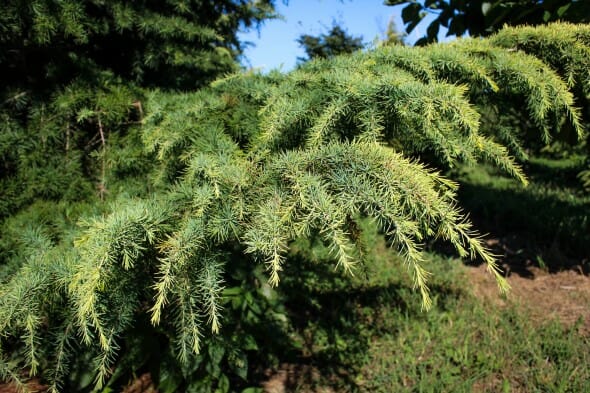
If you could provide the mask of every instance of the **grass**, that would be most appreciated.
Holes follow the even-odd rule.
[[[299,243],[293,256],[290,271],[284,277],[297,277],[286,281],[283,287],[296,344],[300,351],[298,357],[284,358],[284,362],[303,363],[318,370],[312,377],[301,376],[299,380],[291,381],[286,391],[313,392],[327,391],[374,392],[578,392],[590,390],[590,339],[579,334],[575,326],[568,329],[555,320],[533,321],[524,309],[515,305],[497,306],[473,295],[464,264],[456,259],[429,254],[424,264],[433,275],[430,284],[435,306],[428,312],[422,311],[420,295],[412,289],[411,278],[402,261],[387,248],[382,240],[367,221],[365,241],[374,252],[368,261],[366,270],[351,278],[334,271],[329,278],[320,276],[327,270],[319,266],[328,260],[327,250],[320,244]]]
[[[581,259],[590,254],[590,194],[584,191],[577,176],[584,167],[583,157],[573,156],[561,159],[541,158],[532,158],[524,168],[531,182],[526,188],[514,180],[503,176],[487,166],[461,167],[455,174],[461,184],[459,196],[461,206],[472,214],[477,228],[494,236],[517,236],[520,241],[517,247],[537,248],[536,253],[542,255],[550,248],[561,251],[566,257]],[[559,266],[554,266],[557,271]]]
[[[414,391],[421,392],[521,391],[525,392],[540,391],[588,391],[590,386],[588,370],[583,365],[589,361],[589,341],[578,335],[574,329],[567,330],[555,321],[548,321],[539,325],[531,321],[522,310],[512,306],[503,309],[487,304],[469,294],[467,281],[462,276],[461,269],[457,269],[455,278],[466,287],[456,296],[441,295],[437,305],[431,312],[420,315],[418,310],[409,311],[383,305],[378,311],[380,316],[378,325],[371,324],[369,328],[374,332],[361,368],[360,390],[370,392]]]

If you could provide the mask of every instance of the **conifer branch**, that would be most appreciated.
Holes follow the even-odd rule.
[[[69,370],[69,360],[72,350],[71,342],[74,338],[75,325],[73,319],[65,322],[55,334],[56,335],[55,340],[56,341],[54,366],[49,373],[51,376],[51,384],[49,387],[49,392],[54,393],[58,393],[61,391],[63,378],[66,376]]]
[[[181,278],[178,290],[178,306],[177,329],[177,335],[178,357],[182,364],[187,364],[189,358],[191,354],[200,354],[201,335],[199,314],[195,308],[195,301],[191,286],[188,277],[185,276]]]
[[[80,347],[97,355],[96,387],[104,386],[114,370],[125,335],[139,313],[147,313],[153,326],[166,331],[183,366],[204,348],[206,335],[219,333],[224,316],[222,293],[225,278],[233,273],[232,253],[264,263],[270,285],[279,285],[293,240],[318,236],[328,245],[333,264],[351,275],[365,254],[356,220],[370,219],[405,261],[426,309],[432,306],[422,251],[424,242],[437,238],[452,245],[459,256],[483,259],[502,292],[509,288],[493,256],[456,203],[458,185],[431,168],[447,169],[461,163],[487,162],[526,185],[521,163],[526,156],[523,130],[514,130],[507,113],[520,115],[542,143],[556,137],[560,123],[568,124],[580,138],[584,132],[575,94],[590,92],[590,31],[588,27],[559,24],[539,28],[508,28],[487,39],[467,39],[420,48],[387,47],[334,59],[308,62],[289,74],[252,72],[231,75],[193,93],[147,92],[139,107],[142,123],[127,129],[130,104],[140,102],[127,88],[105,87],[92,94],[79,85],[70,85],[57,95],[49,109],[40,107],[31,115],[39,129],[58,130],[42,141],[12,135],[14,130],[31,133],[10,119],[1,123],[0,150],[9,152],[15,141],[27,142],[27,151],[43,150],[52,137],[63,154],[63,127],[72,124],[66,135],[67,165],[74,165],[80,156],[78,144],[88,150],[102,150],[101,162],[94,162],[93,174],[100,165],[101,183],[130,185],[133,178],[143,191],[124,190],[117,195],[101,195],[114,203],[102,206],[77,226],[51,239],[43,230],[25,230],[14,258],[22,264],[19,271],[0,285],[0,339],[18,343],[26,355],[25,366],[33,373],[43,372],[45,353],[53,353],[52,391],[59,391],[72,357]],[[112,10],[121,31],[137,30],[167,38],[210,40],[215,32],[182,23],[185,18],[148,15],[136,26],[134,8]],[[37,21],[34,34],[39,41],[50,40],[62,28],[53,22]],[[145,53],[148,69],[176,53],[177,46],[164,53]],[[0,375],[15,379],[17,367],[0,360]],[[120,162],[132,175],[119,176],[114,162]],[[184,65],[195,53],[188,52],[173,61]],[[85,41],[83,33],[68,29],[68,34]],[[91,135],[77,139],[85,125]],[[77,18],[75,8],[63,18]],[[506,99],[523,104],[508,107]]]
[[[16,388],[18,392],[29,393],[30,391],[25,381],[23,381],[18,372],[15,365],[10,363],[5,359],[5,356],[0,347],[0,380],[13,383]]]
[[[204,310],[207,317],[207,321],[211,326],[211,330],[214,334],[219,333],[221,326],[221,313],[222,309],[221,302],[221,292],[223,291],[222,266],[218,261],[211,257],[205,257],[202,261],[202,266],[197,279],[203,299],[202,301]]]

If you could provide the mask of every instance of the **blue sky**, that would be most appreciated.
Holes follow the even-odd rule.
[[[261,68],[266,71],[277,68],[287,71],[295,66],[297,57],[303,57],[304,53],[295,40],[302,34],[317,35],[328,32],[334,22],[342,26],[353,36],[362,36],[364,42],[371,42],[377,37],[381,37],[385,32],[390,19],[394,18],[398,30],[403,31],[403,23],[401,19],[401,7],[384,6],[381,0],[289,0],[288,5],[278,0],[276,6],[278,13],[284,16],[284,20],[276,20],[268,21],[260,27],[259,32],[255,30],[240,34],[240,40],[251,42],[256,45],[245,49],[246,61],[242,61],[246,67]],[[424,34],[428,23],[422,23],[408,37],[407,42],[414,42]]]

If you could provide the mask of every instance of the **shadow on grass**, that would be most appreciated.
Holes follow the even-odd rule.
[[[463,168],[459,176],[460,187],[459,192],[460,205],[469,213],[471,220],[480,233],[486,233],[486,241],[489,248],[500,257],[508,273],[517,273],[525,277],[530,275],[530,267],[535,266],[554,272],[566,269],[572,269],[588,274],[590,269],[590,196],[585,195],[575,188],[578,167],[561,161],[540,159],[527,164],[526,170],[530,178],[530,185],[525,187],[484,167]]]
[[[488,233],[488,246],[498,255],[502,256],[502,262],[510,267],[510,271],[525,275],[528,267],[537,266],[553,272],[565,269],[581,270],[585,273],[589,273],[590,237],[590,205],[585,205],[571,201],[563,200],[552,195],[541,195],[524,190],[508,189],[493,189],[480,185],[466,184],[461,189],[460,200],[465,209],[470,212],[471,219],[480,232]]]
[[[383,315],[384,309],[393,310],[396,315],[401,315],[418,320],[426,318],[426,314],[422,308],[420,294],[405,280],[393,279],[388,283],[374,284],[374,280],[359,278],[352,278],[332,269],[324,263],[313,262],[300,255],[294,255],[286,264],[284,276],[289,278],[282,283],[280,288],[285,297],[285,303],[291,325],[297,337],[295,341],[296,352],[286,350],[281,360],[289,366],[282,369],[299,370],[284,380],[285,391],[297,391],[302,387],[313,387],[319,384],[330,385],[338,391],[346,391],[352,387],[356,386],[360,368],[365,360],[375,334],[396,334],[389,316]],[[443,310],[450,308],[450,304],[463,295],[463,291],[454,287],[433,283],[430,287],[437,308]]]

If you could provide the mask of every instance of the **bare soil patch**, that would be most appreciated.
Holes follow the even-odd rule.
[[[35,378],[27,383],[27,388],[30,392],[34,392],[41,393],[47,392],[47,386],[41,385]],[[19,393],[18,387],[14,383],[10,383],[2,384],[0,382],[0,393]]]
[[[581,319],[580,333],[590,336],[590,277],[573,270],[567,270],[551,273],[536,267],[529,267],[526,275],[512,274],[507,278],[512,288],[508,295],[504,296],[500,295],[494,279],[486,270],[485,266],[467,267],[467,274],[472,285],[474,295],[500,306],[512,304],[522,307],[527,311],[534,322],[541,323],[556,318],[566,326],[571,326]]]
[[[121,393],[156,393],[158,392],[156,388],[153,383],[151,375],[149,373],[145,373],[130,383]]]
[[[274,371],[268,370],[267,375],[268,379],[261,384],[265,393],[284,393],[296,391],[302,393],[335,393],[331,387],[317,386],[320,379],[320,372],[317,368],[307,365],[289,364],[285,363],[280,366],[278,370]]]

